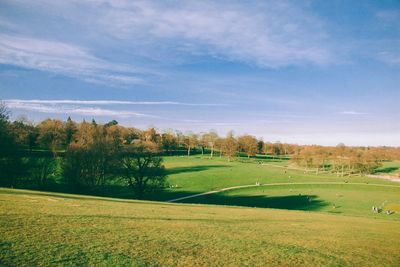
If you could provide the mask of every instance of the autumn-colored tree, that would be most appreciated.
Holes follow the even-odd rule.
[[[198,140],[198,135],[190,132],[185,136],[185,140],[184,143],[187,149],[187,155],[190,156],[191,150],[197,146],[199,141]]]
[[[233,133],[233,131],[229,131],[224,141],[224,145],[223,146],[225,154],[230,162],[233,157],[236,157],[238,150],[239,147],[238,142],[234,136]]]
[[[124,144],[130,144],[135,140],[139,140],[141,136],[142,135],[140,130],[135,128],[129,127],[131,128],[126,128],[126,132],[125,137]]]
[[[177,139],[173,132],[171,131],[169,131],[161,134],[161,145],[163,150],[167,152],[169,152],[175,149],[177,149],[178,144]]]
[[[30,133],[33,133],[35,128],[28,120],[26,117],[20,117],[9,125],[12,127],[10,129],[15,138],[16,142],[20,145],[24,147],[30,147]]]
[[[248,158],[255,156],[258,151],[258,141],[254,136],[248,135],[243,135],[238,138],[239,147],[247,154]]]
[[[203,137],[203,141],[206,146],[210,149],[210,157],[213,158],[215,147],[217,143],[218,138],[219,138],[217,133],[215,131],[211,131],[209,132],[204,134]]]
[[[37,127],[39,132],[38,141],[41,146],[47,148],[54,153],[59,149],[61,149],[63,144],[65,143],[65,135],[64,124],[62,121],[54,119],[48,119],[39,123]]]
[[[114,138],[107,138],[107,130],[105,126],[91,123],[83,122],[78,125],[78,130],[76,134],[76,140],[69,145],[63,161],[63,175],[67,183],[75,187],[79,187],[94,188],[103,185],[109,180],[115,177],[115,172],[118,168],[116,167],[117,163],[117,158],[119,150],[119,144],[116,144]]]
[[[142,136],[141,140],[147,142],[152,142],[160,144],[160,139],[161,139],[159,134],[157,132],[155,128],[150,128],[142,132]]]
[[[104,129],[107,141],[112,143],[115,147],[119,147],[123,145],[126,139],[127,134],[128,136],[128,132],[125,127],[120,126],[117,124],[111,124],[109,123],[104,125]]]
[[[267,155],[269,154],[270,156],[272,153],[272,143],[268,142],[265,142],[263,148],[263,153]]]

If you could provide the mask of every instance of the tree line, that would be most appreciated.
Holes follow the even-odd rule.
[[[348,147],[341,145],[334,147],[312,146],[303,146],[292,144],[266,142],[251,135],[235,136],[232,131],[223,137],[212,131],[198,134],[190,132],[184,134],[178,131],[168,131],[160,132],[153,128],[142,130],[132,127],[123,127],[114,120],[104,124],[99,124],[95,120],[76,122],[69,118],[65,121],[54,119],[46,119],[35,125],[22,118],[10,122],[8,112],[4,105],[0,105],[0,184],[4,186],[17,186],[21,184],[34,184],[41,188],[53,183],[63,183],[76,190],[100,187],[116,180],[121,180],[130,187],[138,198],[142,198],[147,192],[157,190],[166,186],[166,172],[162,159],[163,155],[184,154],[189,156],[195,153],[205,155],[211,158],[224,156],[230,161],[240,156],[251,158],[261,154],[273,158],[284,157],[291,158],[292,163],[310,170],[334,172],[341,176],[358,173],[362,174],[371,173],[384,160],[400,159],[400,149],[389,147]]]
[[[337,176],[354,175],[356,174],[361,175],[369,174],[373,173],[375,169],[381,166],[383,161],[388,160],[400,160],[400,149],[391,147],[347,147],[343,144],[340,144],[335,147],[311,146],[303,146],[296,154],[291,157],[292,162],[299,166],[303,167],[307,170],[315,170],[317,174],[321,171],[336,173]]]
[[[94,121],[76,123],[69,118],[64,122],[59,120],[49,119],[42,121],[36,125],[29,123],[25,120],[9,121],[8,112],[4,106],[0,106],[0,185],[14,187],[35,186],[41,188],[45,188],[58,183],[66,185],[73,191],[80,191],[95,190],[113,182],[121,182],[131,188],[137,198],[142,198],[148,192],[161,189],[166,185],[166,172],[160,152],[160,148],[153,139],[155,131],[139,131],[135,129],[121,127],[115,120],[105,124],[98,124]]]

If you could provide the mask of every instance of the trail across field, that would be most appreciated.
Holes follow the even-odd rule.
[[[271,186],[292,185],[353,185],[374,186],[383,187],[400,188],[400,186],[396,185],[379,184],[363,183],[355,183],[335,182],[302,182],[298,183],[279,183],[257,184],[245,185],[229,187],[220,189],[192,195],[174,199],[166,201],[169,202],[175,202],[183,200],[197,197],[207,195],[214,194],[226,191],[245,188],[254,187]]]

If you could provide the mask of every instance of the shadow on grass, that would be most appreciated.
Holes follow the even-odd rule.
[[[387,167],[383,168],[379,168],[374,171],[374,173],[391,173],[395,171],[399,170],[399,167]]]
[[[296,195],[274,196],[258,195],[260,196],[228,196],[220,193],[218,194],[213,194],[196,197],[173,203],[209,204],[218,205],[239,206],[248,207],[271,208],[291,210],[304,210],[313,211],[321,209],[330,204],[320,199],[315,195]],[[102,199],[102,201],[125,203],[132,203],[131,201],[127,201],[127,199],[135,201],[133,193],[128,189],[130,188],[122,187],[114,188],[120,193],[117,195],[112,193],[113,190],[94,193],[94,192],[83,194],[83,196],[72,195],[68,195],[69,192],[57,192],[64,194],[60,196],[55,195],[50,192],[36,191],[14,191],[13,194],[30,195],[36,195],[88,201],[97,201],[98,199],[89,197],[108,197],[108,199]],[[163,201],[201,193],[199,192],[193,192],[164,190],[150,193],[142,200],[159,201]],[[125,190],[125,195],[120,192]]]
[[[181,203],[213,204],[220,205],[228,205],[249,207],[270,208],[282,209],[291,210],[318,210],[330,204],[320,199],[315,195],[297,195],[275,196],[228,196],[221,194],[213,194],[211,195],[207,195],[195,198],[193,198],[181,201]]]
[[[280,156],[264,155],[259,154],[254,157],[254,158],[261,159],[277,161],[287,161],[291,159],[287,156]]]
[[[208,170],[214,168],[219,168],[230,167],[227,165],[201,165],[199,166],[192,166],[182,167],[168,168],[167,171],[168,175],[181,173],[196,172]]]

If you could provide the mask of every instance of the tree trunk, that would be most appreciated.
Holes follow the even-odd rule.
[[[189,145],[188,150],[188,154],[186,155],[190,156],[190,152],[191,148]]]

